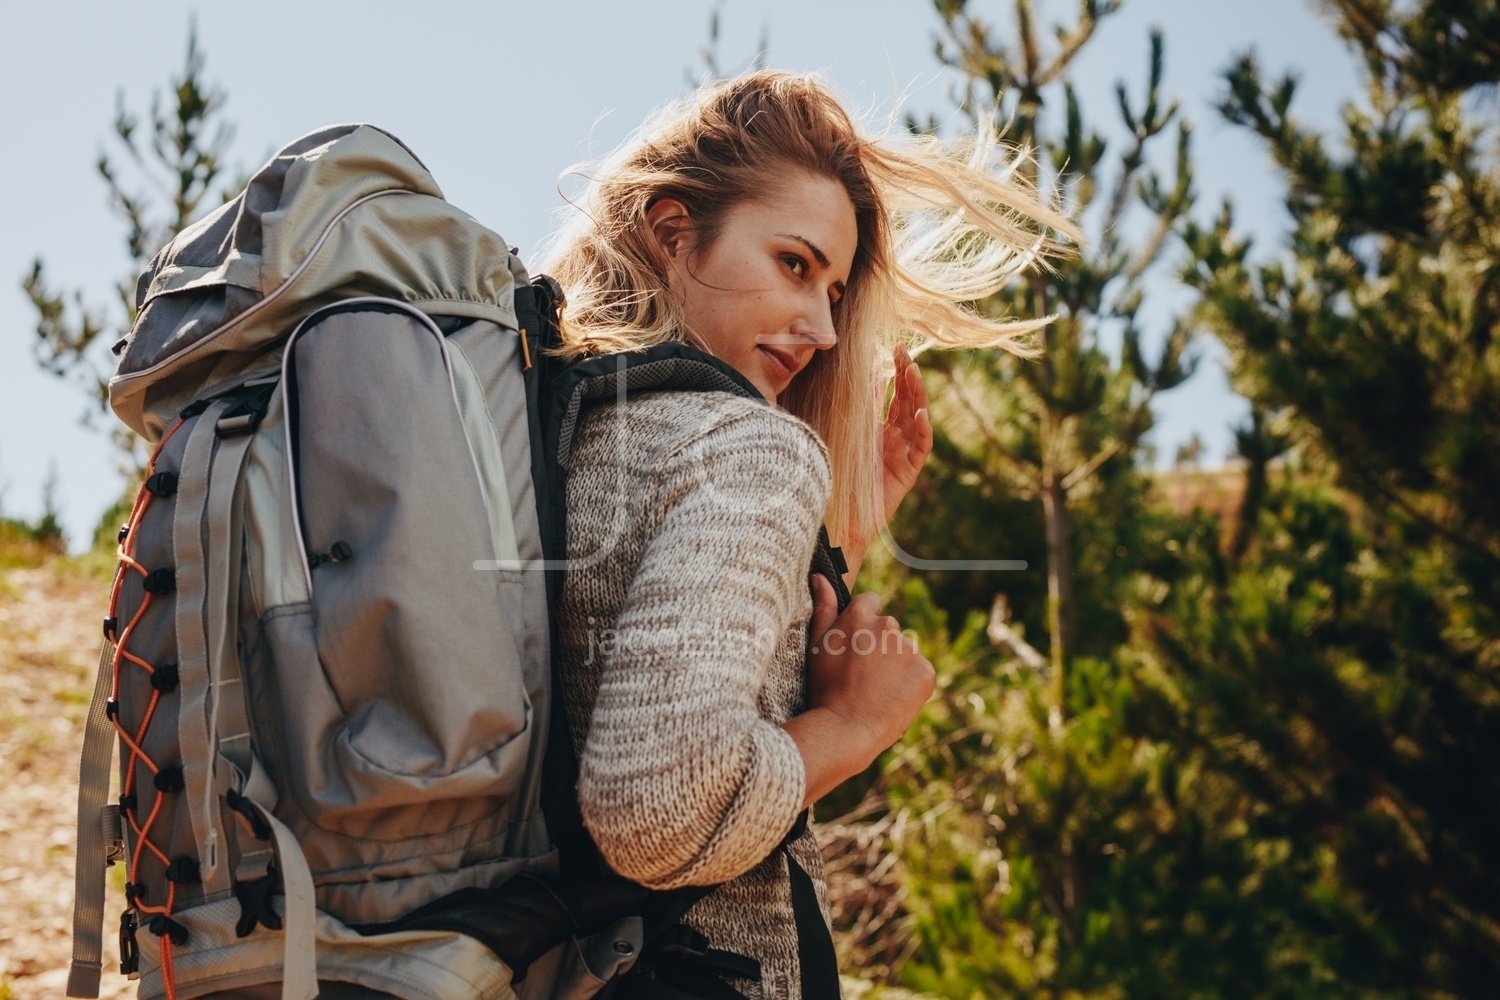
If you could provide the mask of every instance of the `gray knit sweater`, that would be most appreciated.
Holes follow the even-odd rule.
[[[579,755],[579,794],[584,821],[608,863],[620,874],[654,889],[725,883],[689,910],[685,922],[709,936],[713,944],[760,960],[762,982],[733,984],[751,998],[800,998],[798,951],[785,858],[773,853],[801,811],[806,777],[799,751],[779,725],[804,707],[806,631],[811,609],[807,572],[831,486],[824,444],[806,423],[759,401],[718,393],[660,392],[601,408],[586,419],[577,436],[567,487],[570,560],[560,611],[562,693]],[[826,895],[816,838],[809,829],[790,848],[813,879],[826,916]]]

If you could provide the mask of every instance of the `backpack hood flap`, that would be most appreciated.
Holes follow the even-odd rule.
[[[279,353],[271,349],[302,319],[323,306],[356,295],[384,296],[411,302],[431,311],[471,315],[515,328],[514,287],[526,274],[502,238],[442,199],[442,193],[422,163],[396,138],[370,125],[340,125],[317,130],[289,144],[253,176],[243,193],[178,235],[151,262],[137,284],[137,317],[110,384],[110,404],[122,421],[150,440],[156,440],[187,403],[279,367]]]

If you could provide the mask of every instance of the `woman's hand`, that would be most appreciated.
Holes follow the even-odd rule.
[[[893,352],[895,367],[893,396],[886,416],[878,431],[881,462],[882,510],[881,526],[887,525],[904,499],[914,486],[932,450],[933,436],[926,388],[917,366],[904,347],[898,345]],[[850,570],[844,577],[851,591],[871,539],[851,535],[842,548]]]
[[[814,609],[809,626],[808,709],[783,726],[797,744],[806,765],[806,805],[812,804],[843,781],[865,769],[878,754],[901,738],[935,687],[935,673],[931,664],[919,654],[915,638],[903,634],[896,619],[880,614],[881,596],[868,592],[858,595],[840,615],[832,585],[819,574],[813,577]]]

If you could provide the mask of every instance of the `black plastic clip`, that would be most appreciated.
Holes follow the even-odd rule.
[[[248,823],[252,833],[258,840],[267,841],[271,838],[272,832],[271,828],[250,800],[231,788],[225,795],[225,800],[227,805],[242,816]]]
[[[244,938],[254,931],[259,924],[273,931],[282,929],[282,920],[272,904],[272,898],[276,891],[278,878],[273,864],[264,877],[250,881],[234,883],[234,893],[241,906],[241,913],[235,928],[237,937]]]
[[[106,700],[104,708],[105,715],[110,721],[114,721],[118,719],[120,707],[118,699],[111,698]]]
[[[172,593],[175,588],[175,571],[169,567],[152,570],[144,579],[143,586],[147,593],[158,595],[164,595]]]
[[[181,792],[185,787],[185,780],[183,770],[180,766],[175,765],[160,769],[154,776],[153,782],[157,790],[166,793],[173,794]]]
[[[137,927],[136,917],[133,910],[127,909],[121,915],[119,934],[119,952],[121,959],[120,971],[122,975],[132,975],[138,972],[139,953],[135,938]]]
[[[178,855],[166,869],[165,874],[170,881],[180,884],[196,884],[201,882],[201,870],[197,860],[187,855]]]
[[[668,929],[661,938],[658,950],[662,953],[689,959],[702,959],[709,953],[709,939],[700,932],[685,925],[679,924]]]
[[[243,388],[230,397],[233,401],[230,406],[221,413],[216,424],[216,434],[221,438],[254,432],[262,421],[269,407],[269,401],[276,384],[269,382]]]
[[[110,642],[117,642],[118,618],[112,616],[104,618],[102,623],[103,637]]]

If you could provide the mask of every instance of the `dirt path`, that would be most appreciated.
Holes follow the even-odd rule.
[[[71,948],[72,873],[75,836],[77,757],[99,643],[99,626],[108,586],[54,563],[39,567],[0,571],[0,768],[9,786],[7,815],[0,825],[0,895],[7,918],[0,922],[0,1000],[63,997]],[[102,995],[107,998],[133,996],[134,985],[118,974],[117,927],[122,901],[117,877],[109,879]]]

